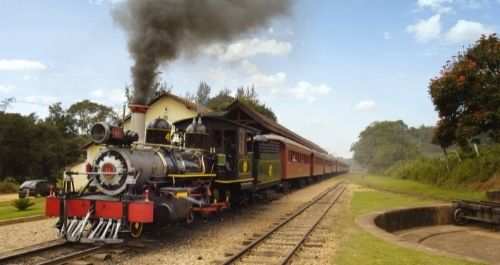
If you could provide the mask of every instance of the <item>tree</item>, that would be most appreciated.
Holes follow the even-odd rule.
[[[11,98],[7,98],[0,100],[0,113],[1,113],[5,112],[8,107],[10,107],[10,106],[14,101],[15,103],[15,98],[13,97],[9,97]]]
[[[276,122],[277,118],[274,112],[268,107],[263,103],[262,104],[258,98],[257,92],[255,90],[253,85],[250,89],[250,87],[245,88],[243,87],[239,87],[236,92],[236,98],[241,101],[251,106],[253,109],[267,117]]]
[[[384,170],[396,162],[411,159],[419,155],[417,142],[410,136],[408,127],[402,120],[390,121],[375,122],[371,124],[362,131],[358,137],[358,141],[351,146],[351,150],[354,151],[353,158],[356,162],[374,172]]]
[[[209,99],[207,103],[207,107],[212,110],[216,111],[220,111],[224,110],[237,99],[242,102],[250,106],[251,108],[267,117],[272,120],[276,122],[277,118],[274,112],[268,107],[258,99],[258,95],[253,86],[251,88],[247,87],[248,88],[241,87],[237,88],[236,93],[236,98],[231,95],[231,91],[226,88],[222,90],[214,97]]]
[[[206,82],[201,81],[198,87],[198,89],[196,95],[196,103],[202,105],[200,106],[205,106],[210,98],[209,96],[211,91],[211,89]]]
[[[110,124],[116,124],[119,120],[118,115],[109,107],[96,103],[92,102],[88,100],[83,100],[83,101],[75,103],[69,107],[66,113],[74,120],[74,124],[76,129],[79,134],[89,134],[91,129],[92,125],[98,122],[106,122]]]
[[[33,142],[38,140],[35,130],[35,126],[36,118],[33,114],[28,116],[23,116],[19,114],[0,113],[0,179],[4,179],[7,177],[11,177],[19,181],[23,181],[25,177],[31,175],[31,168],[30,166],[33,162],[36,153],[31,147]]]
[[[461,52],[451,60],[447,61],[440,73],[439,77],[432,78],[429,85],[429,93],[436,110],[439,114],[440,118],[434,131],[433,142],[439,144],[444,150],[455,143],[467,150],[471,143],[479,143],[482,135],[486,134],[493,142],[500,143],[500,95],[500,43],[495,33],[487,37],[483,35],[474,45]]]
[[[214,111],[221,111],[226,109],[235,99],[235,98],[231,96],[231,92],[229,89],[225,88],[220,91],[217,95],[209,99],[207,103],[206,107]]]

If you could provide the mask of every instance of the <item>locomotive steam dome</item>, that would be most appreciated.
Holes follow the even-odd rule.
[[[148,125],[148,126],[146,130],[146,141],[147,143],[156,144],[170,144],[170,134],[172,127],[170,123],[166,120],[161,118],[159,118],[152,120]]]
[[[158,118],[151,121],[148,126],[148,129],[159,129],[171,131],[171,127],[170,123],[166,120],[161,118]]]

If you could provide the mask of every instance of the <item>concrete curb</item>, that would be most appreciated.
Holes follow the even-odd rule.
[[[411,208],[403,208],[398,208],[390,209],[386,211],[372,212],[361,215],[356,217],[355,222],[357,225],[372,235],[390,242],[403,247],[415,249],[422,251],[428,251],[440,255],[452,258],[460,259],[464,259],[470,261],[484,263],[489,263],[486,261],[473,258],[467,256],[436,249],[428,247],[424,245],[417,243],[407,241],[394,234],[388,232],[379,227],[375,223],[375,218],[383,214],[397,211],[413,209]],[[439,205],[435,206],[431,206],[428,208],[434,207],[445,206],[443,205]],[[415,207],[418,208],[425,208],[423,207]],[[446,206],[450,206],[449,204]]]
[[[25,217],[9,219],[5,220],[0,220],[0,226],[8,225],[13,224],[28,222],[51,218],[44,215],[35,215],[33,216]]]

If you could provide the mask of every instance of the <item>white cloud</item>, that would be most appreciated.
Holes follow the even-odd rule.
[[[385,40],[388,40],[392,38],[391,34],[388,32],[384,32],[383,36]]]
[[[478,9],[487,8],[491,6],[492,2],[491,0],[456,0],[457,4],[463,9],[471,9],[475,10]],[[496,0],[498,1],[496,2],[500,4],[500,0]]]
[[[258,67],[254,64],[250,62],[247,60],[242,60],[240,64],[245,73],[252,75],[255,74],[259,73],[259,71]]]
[[[112,101],[122,103],[127,101],[127,99],[125,95],[125,91],[120,89],[116,89],[109,92],[109,99]]]
[[[210,56],[219,56],[224,53],[224,49],[221,44],[217,43],[209,45],[207,47],[203,48],[203,53]]]
[[[212,68],[208,69],[207,74],[206,74],[208,78],[215,81],[227,86],[230,86],[237,82],[236,81],[232,76],[232,75],[222,68]]]
[[[14,89],[14,86],[6,85],[4,85],[0,84],[0,94],[5,94],[9,92]]]
[[[49,105],[54,103],[58,101],[59,100],[55,97],[51,96],[46,96],[30,95],[32,96],[24,97],[24,101],[31,103],[45,105]]]
[[[104,94],[104,93],[102,89],[98,89],[93,91],[92,92],[91,90],[90,95],[94,97],[99,98],[105,95]]]
[[[286,80],[286,74],[282,72],[281,72],[271,75],[266,75],[262,73],[258,73],[254,75],[250,78],[250,81],[254,84],[256,88],[272,88],[284,83]]]
[[[268,28],[267,32],[268,30],[268,33],[273,34],[274,33],[274,29],[275,28],[272,27]]]
[[[311,103],[315,101],[316,101],[319,96],[328,94],[331,89],[330,87],[324,84],[318,85],[320,86],[315,86],[305,81],[301,81],[294,87],[290,89],[290,92],[298,99],[304,99],[308,102]]]
[[[453,1],[451,0],[419,0],[417,1],[417,5],[421,8],[429,8],[438,13],[448,13],[453,12],[453,8],[448,5],[451,5]]]
[[[371,110],[376,108],[377,106],[375,102],[371,100],[364,100],[359,102],[354,105],[353,110],[358,111],[366,111]]]
[[[97,5],[101,5],[103,2],[103,0],[89,0],[89,4]]]
[[[323,122],[323,118],[322,117],[318,115],[313,115],[315,116],[308,117],[305,122],[306,124],[317,125],[325,123]]]
[[[225,49],[219,44],[214,44],[209,46],[202,51],[206,54],[213,56],[217,56],[220,61],[227,62],[248,58],[260,54],[266,54],[274,56],[280,56],[288,54],[292,49],[292,44],[288,42],[284,42],[275,40],[269,40],[253,38],[254,39],[244,39],[237,42],[231,44]]]
[[[431,17],[427,20],[420,20],[415,25],[410,25],[406,28],[407,32],[414,34],[415,39],[420,42],[426,42],[435,39],[439,39],[441,32],[441,28],[440,15],[438,14]]]
[[[478,40],[481,34],[489,34],[493,32],[493,31],[487,28],[480,23],[472,21],[460,20],[446,33],[445,38],[447,41],[456,43],[463,42],[473,41]]]
[[[38,76],[29,75],[25,75],[21,78],[23,78],[23,80],[32,80],[36,81],[40,79],[39,78]]]
[[[23,71],[38,70],[42,70],[47,68],[47,66],[42,63],[38,61],[34,61],[19,59],[10,60],[8,59],[0,59],[0,70],[18,70]]]

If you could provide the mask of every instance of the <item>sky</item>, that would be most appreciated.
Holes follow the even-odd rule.
[[[427,91],[429,80],[438,75],[442,66],[458,52],[470,46],[482,35],[500,31],[500,0],[354,0],[350,1],[330,0],[290,0],[291,10],[289,15],[276,17],[263,27],[247,32],[228,42],[207,43],[196,57],[183,55],[178,59],[161,66],[161,78],[171,86],[173,94],[195,93],[200,81],[205,81],[212,89],[212,96],[225,87],[233,91],[240,86],[255,87],[262,101],[276,113],[279,123],[320,145],[334,155],[351,158],[350,145],[357,141],[359,133],[374,121],[403,120],[408,126],[435,125],[438,118]],[[127,50],[127,34],[112,20],[111,11],[125,0],[44,0],[0,0],[0,99],[14,97],[15,101],[6,111],[10,113],[35,114],[41,118],[47,117],[49,105],[60,101],[65,108],[85,98],[120,110],[125,102],[124,87],[131,84],[130,67],[134,64]]]

